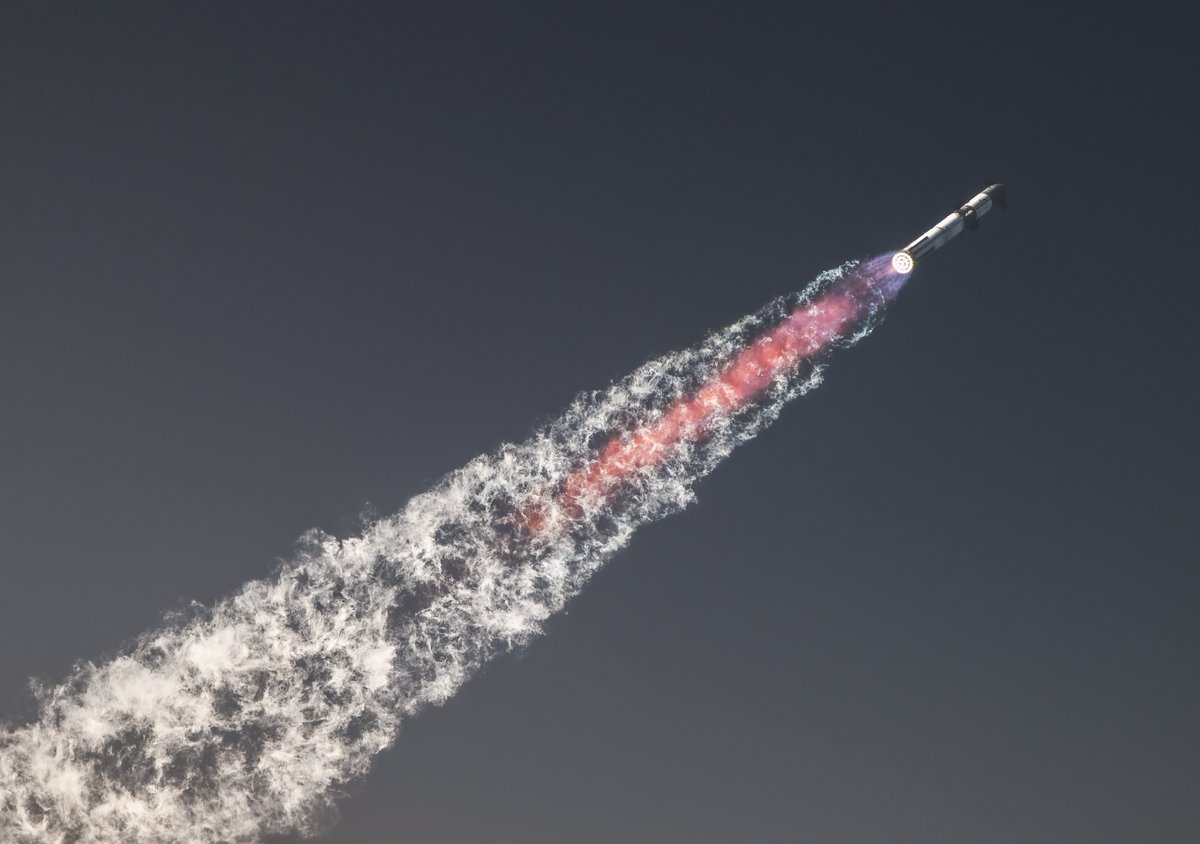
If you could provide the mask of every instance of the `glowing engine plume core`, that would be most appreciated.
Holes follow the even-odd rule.
[[[573,518],[582,514],[585,499],[607,500],[628,477],[668,459],[677,445],[703,438],[716,419],[736,414],[762,395],[776,381],[805,362],[821,354],[856,324],[863,324],[899,291],[908,273],[896,271],[898,252],[888,264],[883,258],[869,262],[853,280],[834,285],[823,294],[798,304],[779,324],[764,331],[733,357],[723,370],[690,395],[675,402],[655,421],[610,440],[595,459],[569,475],[562,494],[562,505]],[[541,516],[530,514],[530,521],[540,525]]]

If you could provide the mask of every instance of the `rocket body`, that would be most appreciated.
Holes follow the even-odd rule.
[[[978,225],[979,219],[995,205],[1006,208],[1006,190],[1004,184],[994,184],[987,187],[894,255],[893,266],[897,272],[906,273],[911,272],[917,260],[938,249],[965,229],[973,232]]]

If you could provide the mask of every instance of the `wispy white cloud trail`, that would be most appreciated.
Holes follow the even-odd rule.
[[[390,745],[402,720],[448,699],[485,660],[528,642],[640,525],[676,511],[691,502],[693,485],[736,447],[775,419],[784,403],[818,385],[827,353],[863,338],[906,278],[889,271],[886,257],[825,273],[802,293],[780,299],[689,350],[651,361],[605,391],[581,394],[560,418],[526,440],[477,458],[357,537],[341,540],[314,531],[304,537],[296,556],[271,578],[250,583],[213,606],[144,634],[108,663],[81,663],[63,683],[40,689],[37,720],[0,730],[0,842],[90,844],[157,842],[251,842],[268,833],[315,831],[327,823],[340,786],[366,773],[373,756]]]

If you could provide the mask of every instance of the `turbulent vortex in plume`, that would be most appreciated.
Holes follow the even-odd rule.
[[[340,541],[313,531],[274,578],[256,581],[191,618],[145,634],[110,662],[80,664],[65,682],[39,690],[39,713],[32,723],[0,730],[0,841],[25,843],[250,842],[270,833],[313,832],[328,822],[339,786],[365,773],[372,757],[391,743],[402,719],[447,699],[486,659],[529,641],[639,525],[683,508],[692,500],[692,486],[732,450],[774,420],[785,402],[817,385],[827,353],[864,337],[907,277],[894,274],[886,256],[824,273],[802,293],[782,298],[690,349],[649,362],[605,391],[580,395],[562,416],[526,440],[474,460],[355,538]]]

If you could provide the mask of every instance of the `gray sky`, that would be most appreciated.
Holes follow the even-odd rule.
[[[700,504],[644,531],[524,653],[495,662],[447,705],[406,724],[322,841],[823,842],[1193,842],[1200,833],[1195,519],[1196,399],[1193,139],[1182,122],[1186,50],[1168,22],[1027,17],[1014,5],[799,10],[787,4],[480,5],[476,4],[21,4],[0,13],[0,716],[19,721],[32,711],[26,678],[61,679],[77,659],[99,660],[188,600],[208,602],[269,571],[306,527],[352,535],[364,510],[389,513],[459,464],[555,415],[578,390],[604,386],[650,356],[687,345],[838,262],[901,246],[990,179],[1008,182],[1012,207],[922,266],[880,331],[833,363],[826,383],[699,486]]]

